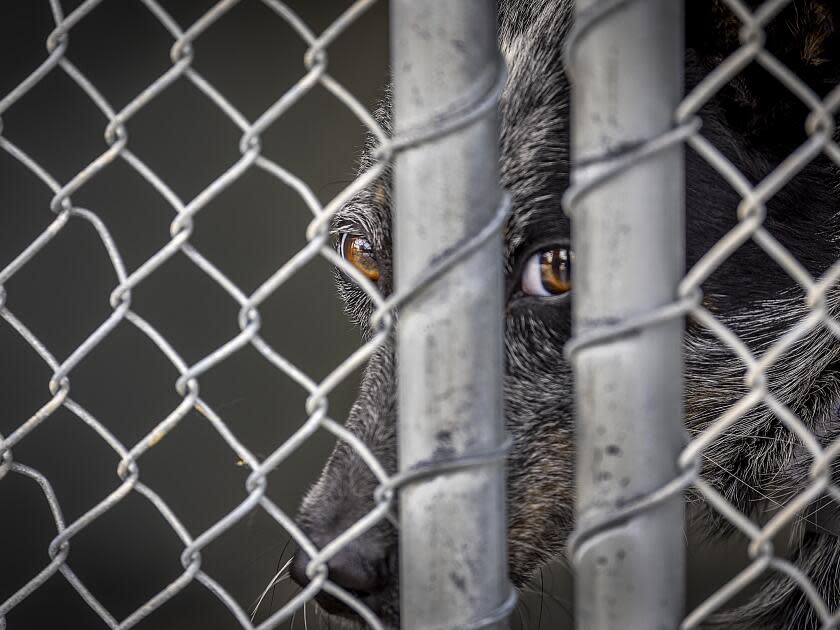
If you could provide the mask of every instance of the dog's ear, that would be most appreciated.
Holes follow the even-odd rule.
[[[798,62],[811,72],[818,72],[825,70],[825,74],[835,78],[838,74],[837,69],[839,52],[838,48],[838,22],[839,16],[836,0],[809,0],[801,11],[796,11],[796,7],[792,7],[792,15],[788,16],[785,25],[790,32],[791,40],[795,45],[793,52]]]
[[[840,25],[840,3],[835,0],[791,0],[764,28],[766,36],[766,48],[794,71],[812,77],[834,78],[839,76],[840,55],[838,29]],[[737,49],[741,44],[739,37],[744,25],[724,0],[688,0],[686,9],[687,17],[687,41],[688,47],[709,58],[709,61],[720,60]],[[747,8],[757,11],[767,2],[755,0],[742,2]]]
[[[840,0],[793,0],[763,28],[766,38],[764,47],[809,86],[818,96],[823,97],[840,82]],[[730,113],[756,133],[769,132],[778,135],[780,123],[786,123],[789,128],[791,117],[798,118],[807,109],[771,74],[754,62],[739,73],[720,95]],[[686,0],[686,42],[692,65],[688,69],[689,88],[740,47],[740,37],[744,24],[723,0]],[[765,1],[751,0],[743,3],[752,10],[759,10]]]

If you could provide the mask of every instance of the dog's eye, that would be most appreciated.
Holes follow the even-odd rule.
[[[540,251],[532,256],[527,262],[523,271],[521,286],[523,294],[534,296],[555,296],[567,293],[572,289],[571,274],[573,255],[567,248],[555,247]]]
[[[374,282],[378,281],[380,274],[378,265],[372,244],[365,237],[344,233],[341,238],[340,249],[341,256],[352,264],[370,280]]]

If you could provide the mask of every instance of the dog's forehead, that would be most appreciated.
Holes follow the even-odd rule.
[[[512,214],[506,230],[507,260],[510,265],[523,250],[551,242],[561,242],[569,239],[569,223],[562,210],[562,196],[568,186],[569,164],[569,85],[564,73],[562,56],[563,44],[571,25],[571,2],[507,0],[500,5],[500,45],[508,70],[508,79],[501,102],[501,161],[502,181],[512,200]]]
[[[571,25],[571,2],[555,0],[504,0],[500,3],[499,26],[500,47],[507,66],[508,76],[500,107],[501,141],[501,177],[503,186],[511,196],[512,211],[506,227],[506,259],[509,269],[514,266],[516,258],[536,245],[567,241],[569,236],[569,223],[562,210],[561,200],[568,183],[569,162],[568,145],[569,87],[563,70],[562,45]],[[332,222],[333,232],[355,231],[365,233],[383,252],[390,249],[390,195],[391,173],[387,171],[378,182],[360,193],[337,213]],[[387,134],[391,129],[391,93],[387,94],[375,115]],[[372,140],[361,158],[361,171],[373,167],[373,145]]]

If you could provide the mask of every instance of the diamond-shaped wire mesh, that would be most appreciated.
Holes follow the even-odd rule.
[[[834,115],[840,105],[840,85],[822,98],[765,47],[765,28],[792,0],[768,0],[753,11],[740,0],[722,0],[742,24],[739,34],[740,46],[725,59],[685,97],[675,113],[674,129],[631,151],[613,164],[602,174],[570,189],[565,202],[570,213],[579,199],[600,184],[625,171],[646,157],[685,141],[700,156],[742,197],[736,211],[737,223],[703,255],[682,279],[676,302],[634,319],[580,336],[571,342],[567,352],[614,339],[631,331],[687,315],[712,334],[742,362],[746,394],[690,440],[678,459],[683,473],[667,485],[601,519],[598,523],[581,528],[571,537],[570,554],[574,562],[581,543],[596,532],[649,509],[691,487],[724,519],[749,539],[749,565],[698,606],[684,619],[681,628],[694,628],[709,620],[710,616],[746,588],[757,585],[768,572],[778,572],[793,580],[810,602],[823,627],[830,628],[840,623],[840,610],[832,610],[803,570],[774,551],[774,537],[801,517],[804,511],[823,495],[840,502],[840,488],[832,481],[831,466],[840,454],[840,440],[824,446],[808,426],[769,389],[767,376],[782,356],[811,333],[820,329],[840,339],[840,325],[832,316],[829,292],[840,279],[840,260],[815,279],[795,256],[764,226],[767,202],[821,154],[840,166],[840,149],[834,139]],[[703,478],[701,462],[708,449],[751,411],[761,405],[778,419],[809,453],[811,466],[807,486],[761,525],[752,520]],[[757,64],[775,78],[779,89],[787,89],[811,111],[804,125],[808,138],[760,181],[753,184],[720,150],[701,134],[702,107],[750,64]],[[758,355],[702,303],[702,284],[749,240],[756,244],[804,290],[807,314]],[[604,0],[581,18],[568,45],[568,65],[573,68],[579,38],[603,21],[617,18],[621,8],[635,0]]]
[[[368,280],[335,252],[329,241],[328,222],[334,211],[380,175],[393,151],[387,148],[390,140],[359,101],[328,73],[327,49],[375,0],[357,0],[319,35],[312,31],[294,11],[278,0],[264,0],[263,4],[296,33],[307,48],[300,79],[252,122],[193,67],[193,45],[240,0],[220,0],[187,28],[183,29],[156,0],[142,0],[143,7],[172,35],[171,66],[119,110],[113,106],[66,54],[73,31],[103,0],[87,0],[66,16],[59,0],[48,0],[55,26],[46,41],[47,58],[0,102],[0,118],[52,73],[63,73],[104,116],[107,149],[66,182],[60,182],[22,148],[0,134],[0,147],[41,181],[53,194],[50,208],[56,217],[48,227],[0,271],[0,315],[52,371],[49,401],[7,435],[0,437],[0,478],[12,474],[30,478],[39,485],[55,520],[56,534],[49,547],[50,562],[35,576],[21,581],[15,593],[0,605],[0,627],[5,627],[7,614],[59,572],[109,628],[131,628],[195,581],[201,584],[228,609],[243,628],[255,627],[244,609],[219,583],[202,569],[202,550],[254,510],[263,509],[310,557],[310,584],[257,627],[274,629],[323,589],[356,610],[374,628],[382,625],[362,603],[328,579],[326,562],[345,545],[384,518],[391,507],[394,484],[365,445],[328,416],[327,396],[343,379],[364,363],[389,332],[391,317],[385,310],[378,314],[378,332],[318,382],[273,348],[261,335],[260,305],[314,258],[322,257],[356,280],[378,308],[385,306],[383,298]],[[86,222],[100,238],[118,283],[110,295],[112,313],[64,359],[57,358],[10,309],[15,297],[6,295],[5,285],[73,221]],[[189,241],[202,209],[251,169],[261,169],[296,193],[313,215],[306,233],[307,244],[250,293],[242,290]],[[181,574],[128,616],[118,620],[74,572],[69,561],[72,538],[135,492],[147,499],[183,543]],[[267,475],[320,428],[349,443],[386,489],[378,494],[375,508],[319,551],[286,513],[266,495]],[[155,425],[141,441],[124,445],[107,426],[70,396],[72,373],[123,321],[144,334],[181,375],[174,386],[182,401]],[[176,82],[188,82],[241,132],[240,157],[193,198],[185,202],[129,146],[129,121]],[[365,125],[382,148],[382,159],[358,177],[324,206],[304,181],[262,153],[261,134],[316,86],[322,86]],[[153,446],[165,439],[193,409],[204,417],[249,471],[243,501],[199,534],[190,533],[158,493],[139,480],[141,458]],[[270,365],[295,381],[307,393],[306,419],[291,437],[262,459],[249,450],[200,393],[199,378],[246,346],[252,346]],[[176,256],[183,256],[224,291],[239,308],[238,334],[196,362],[187,362],[153,324],[132,310],[132,292]],[[15,460],[12,453],[62,406],[91,428],[119,457],[117,486],[79,517],[67,523],[50,481],[42,473]],[[97,212],[76,206],[71,197],[98,177],[111,162],[124,160],[174,211],[168,242],[135,269],[126,269],[118,244]]]
[[[141,2],[172,36],[171,67],[121,109],[115,109],[66,55],[73,29],[104,0],[87,0],[65,17],[58,0],[49,0],[56,26],[47,39],[47,55],[42,64],[0,102],[0,117],[53,72],[63,72],[104,115],[107,150],[66,182],[60,183],[23,149],[0,134],[0,147],[41,181],[54,194],[49,208],[56,216],[50,226],[0,271],[0,314],[52,371],[49,401],[0,441],[0,478],[11,473],[32,479],[41,488],[52,512],[57,534],[49,547],[50,562],[0,606],[0,628],[8,612],[59,572],[109,627],[131,628],[194,581],[201,584],[220,600],[244,629],[254,627],[240,604],[201,567],[201,551],[257,507],[267,512],[310,556],[311,584],[258,627],[274,628],[323,588],[345,602],[376,628],[380,625],[369,609],[328,579],[326,564],[345,544],[386,517],[397,480],[390,479],[367,448],[328,416],[327,395],[349,374],[365,361],[390,331],[389,309],[405,300],[411,292],[385,300],[366,279],[337,255],[329,243],[328,220],[335,210],[378,177],[400,142],[390,140],[361,104],[328,73],[327,48],[374,0],[359,0],[318,36],[283,2],[262,0],[308,47],[301,78],[252,123],[193,67],[193,44],[239,1],[221,0],[185,30],[154,0]],[[817,156],[825,155],[840,166],[840,148],[834,140],[834,115],[840,106],[840,86],[822,99],[764,47],[764,27],[792,0],[769,0],[753,12],[738,0],[724,0],[742,23],[741,45],[686,97],[675,114],[677,129],[633,153],[616,171],[651,153],[683,141],[706,160],[741,196],[736,226],[712,247],[683,279],[677,303],[625,326],[633,329],[687,313],[733,351],[744,363],[747,394],[691,441],[679,460],[685,473],[668,486],[621,512],[641,511],[691,484],[724,518],[749,538],[750,565],[689,615],[682,626],[693,628],[769,570],[782,572],[797,582],[827,628],[840,621],[840,611],[831,611],[803,571],[774,552],[773,538],[823,493],[840,502],[840,489],[831,480],[831,465],[840,454],[840,441],[823,446],[809,428],[768,389],[766,375],[779,358],[807,335],[822,327],[840,339],[840,325],[831,315],[828,292],[840,278],[840,261],[816,279],[763,225],[766,203]],[[9,308],[4,285],[73,220],[91,225],[104,246],[118,283],[111,295],[112,313],[64,359],[57,358]],[[359,282],[377,308],[378,333],[318,383],[261,338],[259,307],[292,276],[316,257],[323,257]],[[296,192],[312,213],[305,246],[250,294],[243,291],[189,242],[202,209],[251,168],[261,169]],[[146,498],[183,542],[182,574],[129,616],[118,621],[74,573],[68,561],[72,538],[134,491]],[[267,476],[319,428],[327,430],[356,449],[386,490],[372,511],[323,549],[318,551],[288,515],[266,496]],[[124,446],[103,423],[70,396],[72,371],[124,321],[136,326],[181,374],[175,386],[182,400],[142,441]],[[178,80],[188,82],[241,131],[240,157],[190,201],[184,201],[129,148],[128,122]],[[812,456],[809,486],[759,527],[699,476],[698,462],[705,450],[753,408],[763,404],[791,431]],[[758,64],[808,107],[807,140],[760,182],[753,184],[699,132],[698,111],[731,80],[750,64]],[[245,500],[201,534],[191,535],[159,495],[139,480],[139,462],[150,447],[164,439],[193,408],[204,416],[250,472]],[[368,128],[382,148],[381,159],[323,206],[304,181],[262,154],[260,135],[317,84],[326,89]],[[245,448],[218,413],[200,395],[199,378],[245,346],[251,346],[272,366],[291,378],[307,392],[306,420],[291,437],[262,459]],[[700,303],[702,283],[744,243],[751,240],[764,250],[804,290],[809,314],[758,356]],[[224,290],[238,306],[240,333],[197,362],[187,363],[153,325],[131,309],[132,291],[180,254]],[[38,471],[14,460],[12,451],[62,406],[92,428],[120,458],[117,487],[77,519],[67,524],[49,480]],[[118,159],[126,163],[170,205],[175,215],[167,244],[133,270],[126,269],[117,244],[96,212],[73,205],[72,196]],[[615,9],[632,0],[605,2],[601,11],[590,16],[592,23],[609,18]],[[444,125],[434,133],[446,133],[458,125]],[[570,204],[584,191],[572,190]],[[576,343],[595,343],[594,336]]]

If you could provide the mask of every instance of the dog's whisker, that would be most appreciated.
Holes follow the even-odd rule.
[[[290,574],[287,572],[294,558],[290,558],[276,573],[258,598],[251,613],[251,622],[255,619],[256,614],[261,604],[268,593],[275,585],[290,578]]]
[[[521,540],[513,539],[508,542],[512,546],[517,546],[535,553],[541,558],[546,557],[546,552],[545,550]]]
[[[547,598],[554,603],[566,613],[571,619],[572,617],[571,609],[569,607],[569,602],[562,600],[561,598],[554,594],[545,590],[544,588],[540,591],[527,587],[522,589],[523,593],[538,595],[542,598]]]
[[[281,572],[280,565],[287,549],[292,540],[291,535],[287,539],[278,559],[277,567],[277,571]],[[269,603],[269,609],[273,611],[274,599],[277,585],[275,585],[271,592],[271,597]]]
[[[540,568],[539,572],[540,580],[540,592],[536,591],[531,584],[523,587],[522,592],[536,594],[541,596],[541,609],[542,607],[542,599],[546,597],[555,604],[568,615],[570,619],[573,619],[571,608],[571,602],[562,599],[554,593],[545,590],[544,577],[544,569],[547,569],[554,580],[553,572],[556,567],[561,567],[567,575],[572,576],[572,573],[567,565],[559,563],[553,563],[544,568]]]
[[[732,472],[704,453],[703,457],[720,468],[723,472],[729,475],[742,484],[756,493],[765,500],[771,503],[777,508],[784,508],[784,503],[777,500],[761,491],[758,487],[754,486]],[[800,515],[796,517],[797,522],[802,522],[829,533],[833,533],[831,531],[822,526],[814,520],[810,520],[806,515]],[[791,497],[799,493],[795,490],[791,490],[788,496]]]
[[[743,439],[754,440],[763,440],[782,444],[795,445],[796,441],[792,438],[786,438],[770,436],[757,435],[753,433],[725,433],[717,438],[713,444],[717,445]],[[708,429],[704,428],[692,428],[690,427],[686,430],[693,435],[698,435],[703,433]]]
[[[523,614],[522,612],[523,602],[520,600],[517,604],[515,610],[517,614],[519,623],[519,628],[523,630],[527,627],[524,622]]]
[[[256,614],[265,597],[270,589],[285,581],[290,579],[290,574],[284,574],[286,575],[278,576],[269,584],[261,595],[252,613],[252,622]]]

